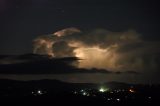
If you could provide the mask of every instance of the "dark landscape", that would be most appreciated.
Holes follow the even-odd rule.
[[[133,84],[129,84],[117,82],[111,82],[105,83],[102,85],[98,84],[84,83],[69,83],[63,82],[56,80],[45,80],[23,81],[19,81],[13,80],[1,79],[0,82],[1,86],[0,91],[0,95],[1,103],[8,104],[12,103],[17,104],[25,104],[23,105],[29,104],[27,105],[32,104],[40,105],[42,104],[51,105],[57,104],[55,105],[69,104],[73,105],[80,104],[111,104],[116,105],[120,104],[127,105],[132,105],[147,104],[149,105],[158,103],[159,104],[160,97],[160,93],[159,88],[160,90],[160,85],[151,85]]]

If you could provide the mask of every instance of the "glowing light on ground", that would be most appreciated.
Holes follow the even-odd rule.
[[[135,90],[133,89],[129,89],[129,92],[134,93],[135,93]]]
[[[101,93],[106,92],[110,89],[102,87],[99,89],[99,92],[103,92]]]
[[[88,94],[85,92],[83,92],[84,97],[86,95]]]
[[[43,94],[41,90],[39,90],[36,92],[40,95]]]

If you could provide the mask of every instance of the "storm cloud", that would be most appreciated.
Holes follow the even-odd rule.
[[[86,69],[96,68],[109,70],[116,71],[140,70],[157,70],[159,67],[160,55],[160,43],[158,42],[146,41],[142,39],[142,35],[137,32],[134,30],[130,30],[123,32],[112,32],[105,29],[96,29],[88,31],[82,31],[76,28],[67,28],[56,32],[52,34],[40,36],[33,40],[33,52],[36,54],[42,54],[49,55],[52,57],[76,57],[80,58],[78,66],[80,68],[88,68]]]

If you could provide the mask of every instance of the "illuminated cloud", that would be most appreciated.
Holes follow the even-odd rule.
[[[53,57],[78,57],[80,58],[78,66],[80,68],[88,68],[86,69],[96,68],[109,70],[116,71],[137,70],[144,70],[148,69],[153,70],[158,68],[160,48],[159,46],[159,42],[152,42],[146,41],[142,39],[140,34],[133,30],[129,30],[124,32],[113,32],[103,29],[96,29],[91,31],[85,32],[78,30],[80,29],[74,28],[68,28],[56,32],[50,35],[42,36],[39,37],[34,40],[34,51],[32,51],[36,54],[44,54],[49,55]]]
[[[54,55],[52,49],[51,49],[54,42],[51,40],[52,39],[48,37],[48,38],[44,36],[42,36],[38,38],[33,41],[33,49],[34,47],[33,53],[35,54],[48,55],[53,56]]]
[[[60,37],[73,34],[73,33],[77,33],[82,32],[78,29],[73,27],[69,28],[67,28],[56,32],[52,34],[57,36]]]

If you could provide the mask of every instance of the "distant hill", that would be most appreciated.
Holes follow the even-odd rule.
[[[102,85],[103,84],[89,83],[70,83],[57,80],[50,80],[46,79],[42,80],[36,80],[24,81],[14,80],[4,79],[0,79],[0,85],[7,86],[15,85],[15,83],[18,87],[18,85],[20,86],[25,85],[32,86],[30,85],[34,86],[38,86],[42,88],[44,87],[45,89],[45,87],[50,88],[61,88],[65,89],[63,87],[72,89],[73,88],[94,88],[96,89],[102,86],[108,87],[111,88],[127,88],[131,86],[131,84],[124,83],[120,82],[109,82],[105,83]]]

